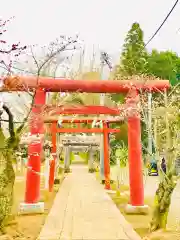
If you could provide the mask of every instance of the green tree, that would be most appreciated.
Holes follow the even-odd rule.
[[[170,94],[164,92],[162,101],[154,102],[153,113],[153,131],[155,147],[156,151],[155,156],[158,161],[160,178],[158,187],[155,194],[154,208],[152,214],[152,220],[150,226],[150,230],[153,231],[166,228],[168,215],[171,203],[172,194],[177,184],[179,177],[179,172],[176,164],[179,162],[180,151],[179,150],[180,143],[179,136],[180,127],[179,122],[179,106],[180,99],[179,95],[180,91],[177,87],[174,87]],[[166,172],[163,171],[161,167],[161,154],[163,153],[166,163]]]
[[[147,61],[147,73],[150,74],[151,74],[162,79],[173,80],[177,79],[176,78],[176,75],[179,69],[180,64],[180,60],[176,53],[170,52],[171,51],[166,51],[158,52],[157,50],[153,50],[148,56]]]
[[[128,127],[126,122],[123,122],[120,127],[120,132],[115,135],[115,138],[116,142],[122,146],[122,145],[127,146],[128,144]]]
[[[116,66],[113,72],[113,78],[116,79],[123,79],[129,76],[142,74],[146,72],[147,62],[147,52],[145,48],[145,44],[143,38],[143,32],[141,28],[140,27],[139,23],[133,23],[131,28],[128,33],[125,39],[125,42],[123,46],[123,50],[120,59],[120,64]],[[127,129],[126,124],[122,126],[123,130],[124,130],[122,135],[122,133],[116,135],[116,140],[119,141],[123,141],[126,146],[127,142]],[[111,96],[112,100],[116,102],[121,104],[125,103],[125,95],[123,94],[112,94]]]
[[[141,74],[146,72],[146,63],[147,53],[145,48],[145,44],[143,38],[143,32],[139,24],[139,23],[134,22],[136,23],[133,23],[131,28],[128,33],[125,39],[125,42],[123,46],[123,50],[121,56],[120,70],[119,68],[116,68],[123,72],[123,74],[131,76],[134,75]]]

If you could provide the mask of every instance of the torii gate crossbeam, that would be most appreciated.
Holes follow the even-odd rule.
[[[71,92],[102,93],[126,93],[134,87],[138,90],[151,90],[149,91],[157,92],[166,88],[169,88],[169,81],[165,80],[156,81],[152,80],[146,81],[140,81],[132,79],[128,80],[119,80],[121,81],[107,80],[102,81],[96,80],[87,81],[85,80],[76,80],[60,78],[56,78],[31,76],[17,76],[15,77],[8,77],[4,79],[4,85],[1,89],[1,91],[27,91],[27,89],[32,90],[36,88],[41,88],[48,92]]]
[[[104,117],[99,117],[92,119],[92,117],[87,117],[79,118],[79,119],[72,117],[74,118],[70,117],[65,117],[53,116],[45,115],[43,118],[44,123],[51,123],[55,122],[62,121],[62,123],[91,123],[95,120],[97,122],[101,122],[99,121],[110,123],[116,123],[123,122],[124,120],[124,118],[122,117],[113,118],[109,117],[108,118]]]
[[[117,108],[112,108],[105,106],[78,106],[74,107],[68,106],[54,106],[48,105],[50,106],[45,106],[43,109],[43,111],[51,115],[64,114],[71,114],[86,115],[84,114],[91,115],[107,114],[112,115],[120,115],[120,110]]]

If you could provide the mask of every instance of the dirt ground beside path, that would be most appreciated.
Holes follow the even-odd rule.
[[[137,233],[141,236],[143,240],[169,240],[171,239],[176,240],[180,240],[180,210],[179,206],[180,194],[180,181],[178,181],[176,189],[175,189],[171,200],[171,204],[170,211],[168,217],[167,231],[160,230],[153,233],[149,233],[149,224],[152,218],[152,211],[154,203],[154,198],[155,192],[158,186],[159,180],[158,182],[158,177],[152,177],[146,176],[144,180],[145,203],[150,207],[150,211],[148,215],[127,215],[124,210],[127,203],[129,203],[129,186],[128,171],[124,168],[123,177],[123,182],[120,187],[120,194],[116,194],[116,188],[117,190],[116,181],[116,168],[112,166],[111,171],[111,177],[115,182],[111,185],[111,189],[115,191],[115,193],[109,193],[112,199],[125,218],[132,226]],[[98,182],[99,180],[99,171],[96,175]]]
[[[16,215],[15,220],[12,220],[11,224],[7,226],[6,231],[6,235],[2,235],[0,236],[0,240],[36,240],[45,221],[46,217],[48,214],[50,210],[57,192],[59,187],[59,185],[55,185],[54,190],[51,194],[47,193],[48,192],[41,191],[41,201],[43,201],[44,199],[45,205],[45,211],[43,214],[25,215],[17,215],[18,207],[21,201],[22,203],[24,199],[25,187],[25,182],[23,177],[18,177],[17,181],[15,182],[14,193],[14,197],[13,214],[15,214]]]
[[[152,213],[154,198],[150,197],[146,197],[145,200],[145,204],[149,205],[150,209],[150,213],[147,215],[127,215],[124,210],[126,204],[128,204],[129,200],[129,193],[128,186],[122,185],[121,186],[120,191],[120,195],[115,193],[109,193],[109,194],[119,210],[121,211],[125,218],[132,226],[137,233],[141,236],[143,240],[168,240],[172,239],[175,240],[179,240],[180,238],[180,231],[178,230],[174,230],[164,231],[160,230],[153,233],[149,233],[149,224],[151,220],[152,216]],[[116,189],[115,185],[112,185],[112,189]]]

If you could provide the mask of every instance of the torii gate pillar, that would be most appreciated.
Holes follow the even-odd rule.
[[[65,173],[69,173],[70,171],[70,147],[69,146],[65,146],[64,151],[64,169]]]
[[[137,92],[133,91],[131,95],[127,99],[126,104],[127,102],[127,106],[128,128],[128,151],[129,169],[129,173],[130,195],[130,204],[127,205],[125,209],[127,213],[135,213],[139,214],[142,213],[144,214],[148,212],[148,206],[144,204],[144,196],[143,171],[142,153],[141,144],[141,127],[140,116],[139,112],[137,108],[137,104],[139,101],[139,97]]]
[[[20,204],[20,212],[28,213],[35,212],[40,213],[44,212],[44,204],[43,202],[39,202],[40,196],[40,188],[41,166],[41,160],[43,148],[43,140],[38,141],[40,142],[33,142],[29,144],[28,149],[28,165],[26,181],[25,198],[25,202]],[[42,118],[41,120],[41,115],[42,107],[45,103],[46,99],[46,93],[43,89],[39,88],[36,92],[34,100],[34,105],[32,109],[32,113],[30,123],[30,131],[31,135],[45,134],[44,133],[44,123]]]
[[[104,153],[104,168],[105,184],[105,189],[110,190],[110,168],[109,151],[109,135],[107,129],[108,131],[108,127],[107,123],[104,122],[103,125],[104,132],[103,137]]]

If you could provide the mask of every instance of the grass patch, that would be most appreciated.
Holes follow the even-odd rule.
[[[95,174],[97,180],[100,180],[100,172],[98,171],[96,171]]]
[[[63,179],[63,174],[58,176],[61,179],[60,184],[55,184],[53,190],[50,194],[49,192],[45,190],[41,190],[41,198],[45,203],[45,212],[42,214],[19,215],[17,215],[19,207],[20,202],[24,202],[25,186],[25,180],[26,174],[23,175],[18,181],[16,180],[14,187],[14,202],[12,210],[12,215],[8,222],[5,231],[6,229],[6,235],[2,236],[0,234],[0,239],[23,239],[36,239],[38,236],[41,229],[50,210],[53,204],[54,199]]]
[[[117,207],[124,216],[126,220],[130,223],[136,232],[142,237],[143,237],[147,236],[149,223],[151,219],[151,215],[134,215],[126,214],[124,210],[126,205],[129,203],[129,195],[127,191],[129,190],[129,187],[125,185],[121,185],[120,188],[119,195],[115,194],[110,194],[111,197]],[[146,202],[147,205],[148,203],[148,206],[150,201],[149,198]]]
[[[120,187],[119,194],[115,193],[109,193],[109,194],[116,205],[117,207],[124,216],[126,220],[130,223],[135,231],[145,240],[170,240],[168,239],[179,240],[180,238],[180,232],[170,231],[158,231],[150,234],[149,231],[149,224],[151,220],[154,200],[152,197],[146,197],[145,200],[145,204],[149,205],[150,211],[148,215],[134,215],[126,214],[124,210],[126,205],[129,203],[129,186],[125,185],[121,185]],[[112,184],[114,185],[112,186],[116,191],[116,184]]]
[[[111,189],[117,192],[115,193],[108,193],[116,205],[127,221],[128,222],[132,225],[133,229],[141,236],[143,240],[169,240],[171,239],[176,240],[180,240],[180,231],[174,231],[169,230],[167,231],[159,230],[153,233],[149,233],[149,226],[152,216],[153,207],[154,203],[154,197],[150,196],[149,197],[145,197],[145,204],[149,206],[149,214],[147,215],[134,215],[126,214],[124,210],[126,205],[129,203],[129,197],[130,195],[129,190],[129,186],[121,184],[118,190],[117,189],[117,183],[115,182],[111,184]],[[95,175],[97,180],[100,181],[100,175],[99,171],[95,173]],[[174,221],[172,218],[172,222]]]

